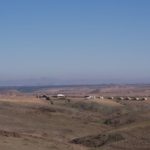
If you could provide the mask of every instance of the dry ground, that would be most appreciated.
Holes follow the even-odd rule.
[[[103,100],[95,100],[75,99],[71,99],[71,102],[69,103],[63,100],[54,100],[54,105],[52,105],[47,101],[38,99],[31,96],[24,96],[20,95],[11,97],[7,96],[0,97],[0,149],[3,150],[72,150],[139,150],[150,150],[150,101],[127,101]]]
[[[70,107],[64,105],[64,102],[58,102],[52,105],[46,101],[35,99],[31,97],[17,97],[15,98],[6,98],[0,100],[0,149],[7,150],[12,149],[10,150],[15,150],[19,149],[24,150],[35,150],[64,149],[86,149],[85,147],[78,145],[71,144],[69,141],[73,138],[95,133],[96,134],[98,130],[103,131],[108,127],[99,126],[99,123],[91,122],[87,123],[86,118],[85,120],[81,120],[82,115],[79,111],[73,108],[68,108]],[[88,118],[88,114],[84,112],[86,117]]]

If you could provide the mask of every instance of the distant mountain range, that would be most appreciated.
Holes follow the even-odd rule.
[[[145,84],[147,85],[148,83],[143,82],[145,83],[140,82],[142,83],[128,82],[130,83],[122,82],[118,82],[116,81],[112,82],[108,80],[102,80],[94,79],[90,80],[86,79],[64,79],[48,78],[40,78],[38,79],[26,79],[10,80],[0,80],[0,87],[5,86],[51,86],[68,85],[100,85],[104,84],[105,86],[105,84],[109,85],[113,84],[111,85],[118,84],[143,84],[141,85]]]

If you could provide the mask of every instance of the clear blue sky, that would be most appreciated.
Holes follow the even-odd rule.
[[[150,0],[1,0],[0,3],[0,83],[5,84],[5,80],[9,85],[9,81],[18,80],[35,79],[40,80],[51,81],[59,83],[81,83],[80,82],[95,83],[150,83]]]

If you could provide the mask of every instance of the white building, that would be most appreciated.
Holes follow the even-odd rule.
[[[105,98],[102,96],[100,96],[100,99],[103,100]]]
[[[96,96],[89,96],[87,97],[85,98],[87,99],[96,99]]]
[[[64,98],[67,97],[63,94],[57,94],[57,98]]]
[[[126,100],[132,100],[132,98],[131,97],[127,97]]]
[[[148,100],[148,98],[147,97],[143,97],[142,100]]]

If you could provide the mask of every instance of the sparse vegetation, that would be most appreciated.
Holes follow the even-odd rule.
[[[79,138],[74,139],[70,142],[76,144],[80,144],[84,145],[88,147],[96,147],[94,148],[104,146],[106,144],[120,141],[125,139],[121,134],[117,133],[111,133],[109,134],[101,134],[94,136],[90,136]]]
[[[61,99],[55,98],[49,94],[47,94],[49,98],[45,99],[37,98],[35,92],[33,97],[32,94],[22,93],[21,96],[16,95],[12,97],[12,92],[11,95],[0,95],[0,121],[1,119],[0,128],[0,149],[1,147],[5,150],[11,149],[14,150],[18,149],[18,147],[22,150],[30,150],[28,149],[37,150],[50,150],[48,149],[57,150],[77,150],[75,149],[82,150],[108,150],[120,150],[118,149],[127,150],[133,150],[138,149],[143,150],[148,150],[150,146],[150,137],[148,133],[150,132],[150,122],[147,120],[150,120],[150,105],[149,101],[134,101],[126,100],[106,99],[102,100],[98,99],[94,99],[86,100],[83,98],[79,98],[76,96],[73,97],[69,96],[65,99]],[[50,104],[50,100],[54,102],[54,106]],[[126,144],[126,148],[122,147]]]
[[[65,104],[69,107],[75,108],[81,111],[88,111],[97,112],[105,114],[111,114],[121,108],[112,107],[108,105],[99,104],[95,102],[86,102],[81,101],[77,102],[74,102],[69,104]]]

